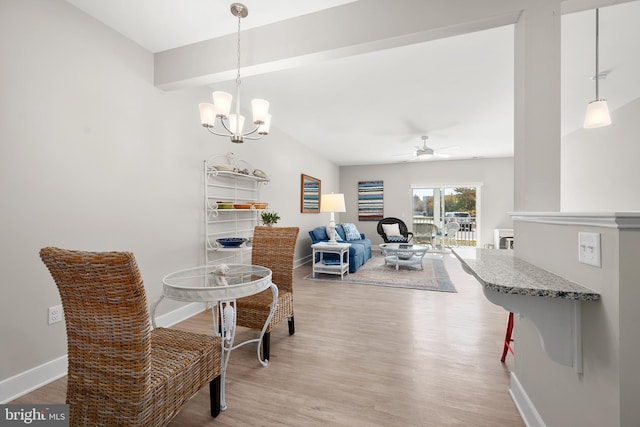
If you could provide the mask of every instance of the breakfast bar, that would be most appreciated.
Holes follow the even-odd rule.
[[[507,250],[485,249],[460,247],[453,248],[453,252],[460,261],[464,270],[475,277],[483,287],[483,291],[488,300],[508,310],[530,319],[537,328],[546,353],[551,360],[567,366],[573,366],[578,373],[582,373],[581,303],[600,300],[600,294],[513,256],[513,251]]]

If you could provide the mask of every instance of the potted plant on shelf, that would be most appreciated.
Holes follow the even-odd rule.
[[[275,212],[263,211],[261,214],[261,218],[264,225],[270,227],[277,223],[280,219],[280,216]]]

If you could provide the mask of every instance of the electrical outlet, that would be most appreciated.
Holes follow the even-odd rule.
[[[579,262],[585,264],[597,267],[601,267],[601,256],[600,233],[579,232]]]
[[[48,308],[48,324],[52,324],[60,322],[63,320],[63,309],[61,305],[56,305],[58,306],[53,306]]]

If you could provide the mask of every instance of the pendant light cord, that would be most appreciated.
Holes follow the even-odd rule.
[[[599,82],[600,78],[599,73],[599,10],[600,9],[596,8],[596,38],[595,36],[596,42],[595,58],[596,68],[595,75],[596,89],[596,101],[600,99],[599,96]]]

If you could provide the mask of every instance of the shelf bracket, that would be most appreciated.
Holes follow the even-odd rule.
[[[504,308],[509,311],[530,319],[535,326],[539,335],[543,349],[550,359],[564,366],[574,367],[577,374],[583,373],[581,318],[581,301],[577,300],[513,294],[509,294],[492,290],[483,286],[484,294],[489,301]]]

